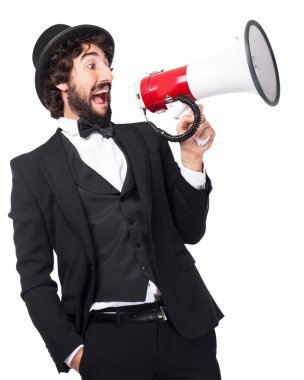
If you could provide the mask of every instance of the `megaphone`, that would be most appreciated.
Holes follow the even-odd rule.
[[[195,102],[205,97],[234,92],[256,93],[270,106],[277,105],[280,95],[280,83],[278,69],[272,48],[265,32],[259,23],[254,20],[249,20],[246,25],[243,35],[237,39],[234,45],[222,53],[208,59],[171,70],[154,72],[134,83],[136,97],[139,108],[144,110],[146,116],[146,109],[153,113],[158,113],[170,110],[174,118],[179,118],[188,107],[192,108],[197,120],[199,110]],[[171,135],[151,124],[156,132],[169,141],[182,141],[192,136],[198,128],[200,120],[198,120],[197,125],[193,125],[189,130],[182,135],[176,136]]]

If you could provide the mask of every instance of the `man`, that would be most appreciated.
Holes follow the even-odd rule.
[[[36,70],[35,82],[37,93],[42,103],[58,121],[57,131],[44,145],[11,160],[13,183],[9,217],[13,219],[17,266],[21,281],[21,294],[33,323],[43,338],[59,372],[67,372],[72,368],[79,372],[83,379],[208,379],[219,380],[221,376],[216,357],[216,338],[214,329],[223,315],[205,285],[185,244],[195,244],[204,236],[211,183],[204,169],[203,154],[211,147],[215,133],[203,114],[201,125],[193,137],[180,144],[182,167],[177,166],[168,143],[158,136],[147,123],[115,124],[111,121],[110,93],[113,76],[111,66],[114,53],[114,41],[109,32],[97,26],[83,25],[72,27],[59,24],[49,28],[38,38],[33,51],[33,59]],[[57,295],[58,284],[49,276],[53,269],[53,250],[57,254],[58,272],[62,295],[61,299]],[[177,133],[185,132],[193,122],[193,115],[189,114],[181,119],[177,126]],[[199,146],[194,139],[211,137],[204,147]]]

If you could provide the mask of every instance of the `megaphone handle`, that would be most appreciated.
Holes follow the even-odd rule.
[[[172,142],[181,142],[186,140],[195,134],[195,133],[199,127],[201,119],[201,113],[199,108],[197,104],[190,98],[184,95],[179,95],[172,101],[179,100],[183,103],[187,104],[192,110],[194,115],[194,121],[191,127],[185,132],[180,135],[172,135],[161,129],[157,127],[147,119],[146,113],[146,109],[143,109],[144,115],[148,123],[160,137]]]
[[[185,104],[180,101],[174,101],[176,102],[168,103],[167,106],[168,111],[175,119],[179,120],[183,115],[185,115],[187,110],[192,109],[187,105]],[[209,141],[210,137],[209,135],[206,139],[201,139],[198,137],[195,138],[196,141],[199,146],[203,146]]]
[[[177,101],[173,102],[166,104],[167,109],[170,114],[174,119],[179,120],[185,113],[191,109],[188,105],[185,104],[180,101]]]

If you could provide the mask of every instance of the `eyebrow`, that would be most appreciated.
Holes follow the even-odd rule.
[[[82,61],[86,56],[98,56],[98,53],[94,52],[88,52],[90,53],[85,53],[81,58]]]

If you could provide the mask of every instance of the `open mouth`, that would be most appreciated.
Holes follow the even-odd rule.
[[[109,89],[110,88],[107,88],[100,90],[92,94],[92,99],[95,103],[100,104],[104,104],[108,103]]]

